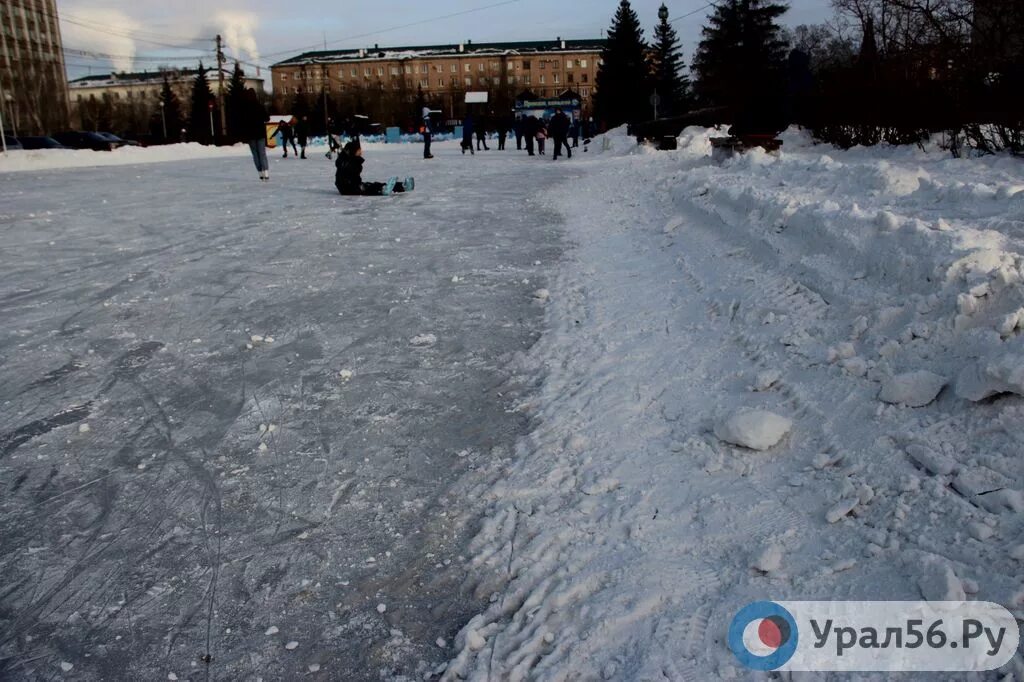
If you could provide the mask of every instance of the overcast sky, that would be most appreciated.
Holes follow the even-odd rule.
[[[329,48],[343,48],[456,43],[467,40],[478,42],[598,38],[609,25],[619,0],[333,0],[94,0],[58,0],[69,74],[73,78],[92,73],[105,73],[111,70],[155,70],[160,64],[193,65],[201,57],[208,64],[213,60],[213,36],[220,32],[227,42],[229,55],[249,62],[247,72],[309,49],[322,49],[325,39]],[[664,0],[672,17],[684,17],[675,22],[688,64],[709,10],[707,0]],[[784,24],[819,23],[831,16],[827,0],[793,0]],[[657,21],[657,11],[663,0],[633,0],[632,5],[638,13],[648,39]]]

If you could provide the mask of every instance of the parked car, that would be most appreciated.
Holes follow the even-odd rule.
[[[8,150],[19,150],[23,148],[18,138],[12,136],[4,135],[4,141]]]
[[[109,132],[97,131],[96,134],[112,142],[118,147],[125,146],[140,146],[138,142],[122,138],[114,134]]]
[[[117,147],[115,143],[93,132],[73,131],[67,131],[53,135],[54,139],[65,146],[74,149],[90,149],[96,151],[111,151]]]
[[[24,150],[49,149],[66,149],[65,146],[53,138],[44,136],[32,136],[28,137],[24,137],[18,138]]]

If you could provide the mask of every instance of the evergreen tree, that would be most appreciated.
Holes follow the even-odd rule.
[[[194,81],[191,100],[190,114],[188,132],[190,141],[196,141],[206,144],[212,144],[214,140],[211,134],[211,105],[214,106],[213,112],[214,130],[217,122],[216,101],[211,89],[206,75],[208,71],[200,61],[198,73]]]
[[[239,63],[236,62],[227,90],[225,101],[227,130],[227,136],[231,142],[237,142],[242,140],[243,136],[242,126],[244,125],[245,97],[246,84],[245,75]]]
[[[652,60],[655,90],[660,98],[659,115],[666,116],[681,114],[685,109],[689,86],[689,80],[682,72],[683,65],[677,33],[668,20],[669,10],[663,3],[659,10],[660,22],[654,32],[654,49]]]
[[[179,141],[182,124],[182,113],[180,101],[170,84],[168,77],[164,75],[160,98],[161,111],[156,111],[154,123],[151,127],[153,131],[159,131],[158,137],[166,143],[175,141]],[[166,124],[166,135],[163,133]]]
[[[649,99],[651,91],[648,65],[645,58],[646,45],[636,12],[631,8],[629,0],[621,0],[609,30],[606,45],[602,52],[602,61],[597,74],[594,101],[595,116],[606,126],[613,127],[629,122],[644,120],[651,117]]]
[[[785,72],[787,45],[777,21],[789,8],[768,0],[724,0],[723,4],[717,5],[706,26],[694,60],[694,67],[698,77],[696,85],[697,93],[704,105],[726,108],[741,132],[776,132],[772,129],[785,124],[781,121],[785,87]]]

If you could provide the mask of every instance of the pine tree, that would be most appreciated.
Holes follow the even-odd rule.
[[[727,0],[717,5],[706,26],[694,60],[694,68],[697,74],[696,92],[704,105],[727,108],[737,126],[752,132],[751,128],[765,128],[756,132],[773,132],[766,129],[779,126],[785,89],[785,70],[787,46],[776,20],[788,10],[787,6],[764,0]]]
[[[609,30],[606,45],[602,52],[602,61],[597,74],[594,101],[595,117],[609,128],[625,123],[651,118],[649,98],[651,93],[649,71],[645,56],[647,47],[636,12],[631,8],[629,0],[621,0]]]
[[[211,133],[211,126],[210,107],[217,105],[206,75],[208,71],[200,61],[198,73],[194,81],[192,93],[188,133],[190,141],[196,141],[207,144],[215,142]],[[216,126],[217,113],[214,108],[213,113],[214,126]]]
[[[685,109],[690,80],[682,73],[683,64],[677,33],[668,20],[669,10],[663,3],[659,10],[660,22],[654,32],[654,50],[652,58],[655,90],[660,98],[659,115],[666,116],[681,114]]]
[[[231,142],[241,141],[243,137],[244,113],[246,105],[245,100],[246,83],[245,76],[240,64],[236,62],[227,90],[225,101],[227,129],[227,136]]]
[[[155,137],[165,143],[179,141],[182,122],[181,104],[169,81],[168,76],[164,75],[162,87],[159,99],[159,109],[155,112],[150,127]]]

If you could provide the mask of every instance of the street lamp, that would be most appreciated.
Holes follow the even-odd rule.
[[[658,17],[662,22],[666,22],[669,16],[669,11],[666,5],[662,4],[658,12]]]
[[[167,144],[167,129],[165,111],[165,103],[162,99],[159,103],[161,112],[162,126],[164,143]]]

